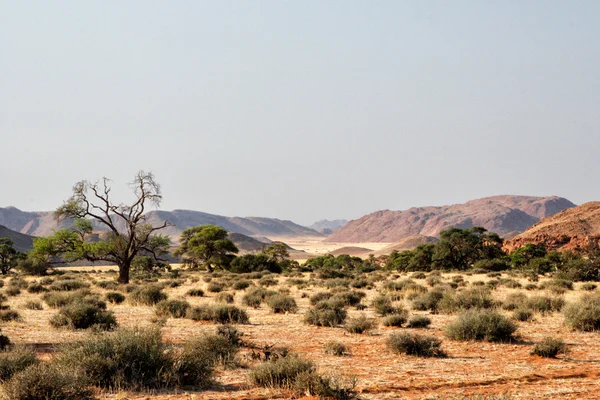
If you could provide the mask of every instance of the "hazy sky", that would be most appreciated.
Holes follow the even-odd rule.
[[[119,196],[127,201],[126,185],[139,169],[152,170],[163,187],[163,209],[187,208],[225,215],[277,217],[307,224],[322,218],[355,218],[379,209],[404,209],[412,206],[448,204],[496,194],[561,195],[577,203],[600,199],[600,189],[595,179],[600,166],[600,1],[316,1],[125,1],[26,1],[0,0],[0,206],[14,205],[25,210],[54,210],[69,195],[72,184],[81,179],[113,178]]]

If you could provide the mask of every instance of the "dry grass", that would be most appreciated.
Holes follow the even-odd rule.
[[[596,399],[600,374],[600,342],[597,332],[579,332],[566,329],[562,313],[536,314],[533,322],[517,322],[520,341],[507,344],[453,341],[443,336],[443,328],[457,316],[410,310],[410,316],[427,315],[433,323],[427,328],[410,329],[411,333],[433,336],[441,340],[448,359],[425,359],[391,353],[386,346],[386,339],[391,333],[402,332],[407,328],[385,327],[380,323],[382,318],[370,307],[362,311],[347,307],[349,319],[362,315],[379,322],[368,335],[356,335],[345,332],[342,327],[330,328],[307,325],[303,321],[304,314],[311,307],[308,296],[326,289],[313,286],[301,289],[285,283],[290,278],[278,277],[280,284],[269,289],[287,288],[299,307],[296,312],[275,315],[266,304],[257,309],[244,307],[240,301],[245,291],[235,291],[235,305],[246,309],[251,324],[235,326],[244,334],[243,339],[259,346],[274,345],[285,347],[314,363],[321,374],[356,377],[358,394],[364,399],[387,399],[458,398],[475,395],[509,395],[513,398],[546,398]],[[53,329],[48,322],[56,311],[44,305],[44,310],[25,309],[26,302],[39,300],[40,295],[23,291],[19,296],[8,298],[7,304],[21,314],[22,320],[3,323],[2,333],[8,335],[14,344],[32,344],[42,359],[49,358],[57,345],[83,338],[87,332]],[[217,384],[205,391],[154,392],[150,393],[98,392],[99,397],[105,399],[254,399],[289,398],[292,394],[282,389],[257,388],[250,385],[247,369],[220,368],[217,372]],[[214,332],[215,325],[211,323],[169,318],[161,329],[164,337],[170,343],[181,344],[201,334]],[[184,277],[185,283],[175,288],[167,287],[163,290],[173,299],[184,297],[192,307],[214,304],[217,294],[206,291],[207,284],[201,279],[204,273],[194,273],[200,279],[194,283]],[[150,306],[134,306],[127,301],[121,304],[108,304],[108,309],[114,312],[121,327],[149,326],[155,317],[155,308]],[[554,360],[530,355],[533,345],[549,336],[560,336],[569,346],[570,353]],[[351,349],[352,356],[338,357],[324,353],[323,346],[334,339]],[[499,286],[491,295],[500,301],[510,294],[521,290]],[[375,290],[363,290],[368,294],[362,304],[371,304],[383,282],[377,282]],[[206,297],[186,297],[186,292],[193,287],[205,289]],[[583,292],[578,284],[576,290],[565,293],[567,303],[575,301]],[[463,275],[466,282],[491,280],[484,275]],[[250,351],[244,350],[241,362],[253,368],[258,362],[243,355]],[[100,280],[115,277],[104,273],[92,273],[88,278]],[[410,309],[410,300],[394,301],[394,306]],[[102,297],[109,291],[92,286],[92,290]],[[443,282],[449,282],[455,274],[443,274]],[[405,279],[409,274],[399,275],[396,280]],[[514,278],[525,286],[527,280]],[[97,271],[111,268],[90,267]],[[510,318],[510,311],[499,311]],[[546,294],[543,290],[527,294]],[[71,269],[84,270],[83,266]]]

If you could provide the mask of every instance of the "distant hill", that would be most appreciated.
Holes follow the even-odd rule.
[[[325,235],[329,235],[336,231],[340,228],[348,223],[348,220],[343,219],[329,220],[325,219],[316,222],[309,226],[312,229],[320,233]]]
[[[547,246],[548,250],[574,250],[583,248],[591,241],[600,242],[600,202],[590,202],[579,206],[565,210],[552,216],[545,218],[522,233],[509,240],[505,244],[505,248],[510,251],[528,244],[538,244],[543,243]]]
[[[332,251],[328,253],[328,254],[336,256],[341,255],[360,256],[358,257],[365,256],[366,256],[374,252],[373,251],[373,250],[366,248],[359,247],[353,246],[349,246],[347,247],[343,247]]]
[[[197,211],[185,210],[176,210],[172,211],[151,211],[146,214],[147,222],[157,226],[167,220],[175,225],[165,229],[160,232],[174,238],[178,238],[182,230],[194,226],[210,224],[220,226],[230,232],[239,233],[249,236],[280,238],[308,237],[317,238],[322,237],[322,234],[312,229],[296,224],[291,221],[270,218],[250,217],[246,218],[221,216]],[[53,216],[53,212],[25,212],[13,207],[0,208],[0,224],[18,232],[35,236],[47,236],[57,229],[68,226],[70,222],[64,222],[59,225]],[[103,226],[95,226],[96,229],[103,229]]]
[[[383,248],[374,253],[376,256],[380,255],[389,254],[394,251],[398,251],[411,250],[415,248],[421,244],[431,244],[439,242],[438,238],[430,236],[419,235],[415,235],[404,238],[397,242]]]
[[[30,250],[33,246],[33,237],[28,235],[23,234],[9,229],[4,226],[0,225],[0,238],[9,238],[13,241],[15,249],[21,252],[26,252]]]
[[[482,226],[491,231],[502,235],[515,231],[522,232],[542,219],[569,208],[576,206],[567,199],[555,196],[547,197],[516,196],[505,195],[482,198],[457,205],[410,208],[404,211],[393,211],[387,210],[379,211],[349,222],[326,239],[331,242],[346,242],[350,243],[373,242],[395,242],[410,236],[420,235],[437,237],[442,230],[452,227],[469,228],[475,226]]]

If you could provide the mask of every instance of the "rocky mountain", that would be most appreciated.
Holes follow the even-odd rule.
[[[185,210],[163,211],[149,211],[146,216],[148,222],[155,226],[167,221],[175,225],[167,228],[161,232],[174,238],[178,238],[182,230],[194,226],[210,224],[218,225],[230,232],[240,233],[249,236],[256,236],[282,238],[291,237],[311,237],[316,238],[324,236],[312,229],[296,224],[291,221],[270,218],[250,217],[246,218],[221,216],[197,211]],[[0,208],[0,224],[18,232],[34,236],[47,236],[57,229],[68,226],[70,222],[64,222],[59,225],[53,216],[53,212],[25,212],[13,207]],[[102,226],[95,226],[96,229],[102,229]]]
[[[537,244],[542,243],[546,244],[548,250],[576,250],[586,247],[590,241],[600,242],[600,202],[590,202],[579,206],[565,210],[542,220],[525,231],[505,243],[505,249],[510,251],[528,244]]]
[[[351,221],[330,236],[326,240],[332,242],[348,242],[352,243],[369,242],[396,242],[409,236],[420,235],[437,237],[440,231],[452,227],[469,228],[475,226],[482,226],[491,231],[502,235],[515,231],[522,232],[544,218],[576,206],[567,199],[555,196],[541,197],[502,195],[483,198],[456,205],[444,206],[419,207],[401,211],[382,210],[365,216],[357,220]]]
[[[28,235],[23,234],[9,229],[4,226],[0,225],[0,238],[9,238],[13,241],[15,249],[21,252],[25,252],[29,250],[33,247],[33,237]]]
[[[329,235],[336,231],[348,223],[348,220],[343,219],[329,220],[325,219],[316,222],[308,227],[312,229],[325,235]]]

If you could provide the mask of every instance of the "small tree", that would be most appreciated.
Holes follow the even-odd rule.
[[[213,272],[213,267],[225,268],[232,260],[239,251],[235,245],[228,237],[227,231],[220,227],[213,225],[205,225],[185,229],[182,233],[180,239],[180,246],[174,251],[174,255],[181,257],[181,261],[186,265],[192,268],[197,268],[202,265],[206,267],[209,272]]]
[[[14,247],[13,241],[9,238],[0,238],[0,272],[4,275],[8,274],[8,272],[14,268],[23,257],[23,254],[17,251]]]
[[[290,256],[287,248],[285,244],[276,242],[271,244],[263,249],[263,253],[267,255],[271,261],[277,262],[281,262]]]
[[[132,261],[139,255],[148,255],[159,261],[165,261],[160,258],[166,254],[170,241],[167,237],[154,233],[171,225],[167,220],[157,227],[147,223],[145,213],[148,207],[152,205],[158,207],[162,199],[160,186],[155,180],[153,174],[139,171],[131,185],[135,198],[131,205],[113,203],[108,178],[103,178],[102,183],[83,181],[76,183],[73,189],[73,194],[55,213],[56,220],[76,219],[75,230],[60,230],[46,241],[36,240],[34,244],[34,255],[41,256],[45,254],[54,257],[61,255],[68,261],[83,259],[90,261],[105,261],[115,263],[119,269],[119,283],[128,283]],[[109,233],[98,242],[90,243],[85,240],[92,231],[92,222]]]

